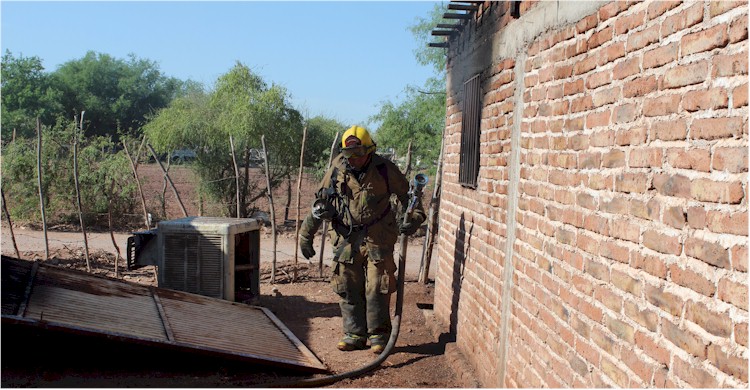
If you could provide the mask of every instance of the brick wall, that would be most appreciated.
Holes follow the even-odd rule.
[[[456,335],[457,345],[475,369],[484,387],[748,387],[748,26],[748,2],[714,1],[686,2],[644,1],[578,4],[524,1],[519,19],[511,19],[507,2],[485,2],[460,35],[452,40],[448,52],[448,91],[440,230],[436,239],[435,314]],[[481,159],[477,189],[458,185],[463,82],[480,72],[482,81]]]

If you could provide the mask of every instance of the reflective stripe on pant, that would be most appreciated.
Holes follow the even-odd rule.
[[[344,333],[350,333],[365,336],[369,334],[389,334],[391,330],[390,307],[390,294],[395,291],[395,265],[392,254],[375,263],[368,261],[366,255],[357,253],[353,257],[353,263],[336,263],[331,279],[332,288],[341,298],[339,303],[342,315]]]

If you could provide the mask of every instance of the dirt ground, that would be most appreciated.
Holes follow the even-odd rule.
[[[109,349],[104,345],[82,357],[78,341],[47,339],[31,336],[26,353],[3,347],[2,352],[2,387],[166,387],[187,388],[210,387],[296,387],[293,381],[311,376],[268,366],[251,366],[230,362],[203,360],[170,364],[146,351],[138,351],[135,358],[119,359],[121,346]],[[338,299],[328,284],[330,269],[326,260],[321,278],[317,262],[307,262],[302,256],[295,266],[294,257],[295,239],[294,228],[287,227],[278,235],[276,251],[277,259],[276,283],[271,285],[271,235],[265,228],[261,238],[261,290],[260,305],[269,308],[329,369],[331,374],[347,372],[367,365],[377,357],[368,350],[347,352],[338,351],[335,345],[341,334],[341,321]],[[478,387],[472,372],[468,369],[446,330],[432,318],[433,284],[424,285],[416,281],[422,240],[418,237],[410,241],[403,309],[399,338],[392,354],[377,368],[361,376],[336,382],[329,387],[360,388],[457,388]],[[49,231],[50,258],[45,260],[44,248],[39,242],[41,232],[14,227],[21,258],[42,261],[58,266],[86,270],[80,232]],[[109,233],[95,233],[88,237],[92,272],[114,278],[115,261],[114,248]],[[131,271],[125,270],[125,261],[120,259],[117,277],[134,283],[157,285],[153,266]],[[9,238],[7,226],[3,223],[1,249],[4,255],[16,257]],[[123,253],[128,232],[118,232],[114,236]],[[297,280],[290,280],[296,266]]]

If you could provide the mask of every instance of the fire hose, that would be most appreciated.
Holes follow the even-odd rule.
[[[391,333],[385,348],[374,361],[360,368],[354,370],[328,376],[317,378],[309,378],[291,382],[271,384],[265,384],[260,387],[284,388],[301,387],[317,387],[329,385],[344,379],[351,378],[361,375],[370,371],[382,364],[392,351],[395,345],[399,335],[403,303],[406,257],[406,252],[408,244],[407,234],[403,233],[399,235],[399,245],[400,245],[396,295],[396,299]],[[422,190],[426,185],[428,181],[428,177],[423,174],[417,174],[414,178],[411,184],[409,193],[410,199],[403,216],[403,224],[407,223],[422,194]]]

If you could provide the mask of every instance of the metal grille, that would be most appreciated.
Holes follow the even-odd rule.
[[[164,234],[164,270],[163,287],[199,294],[212,297],[222,298],[223,286],[223,280],[222,276],[224,271],[222,241],[223,237],[219,235],[172,234]]]
[[[480,127],[481,113],[480,90],[480,81],[479,74],[473,77],[464,83],[464,97],[462,111],[463,115],[462,124],[460,157],[459,176],[459,183],[464,186],[472,188],[476,188],[479,168]]]

